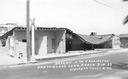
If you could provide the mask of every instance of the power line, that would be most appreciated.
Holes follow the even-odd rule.
[[[100,4],[108,7],[122,12],[124,13],[128,12],[122,9],[120,9],[116,7],[111,4],[112,5],[109,4],[108,6],[108,2],[102,1],[101,3],[101,0],[100,1],[96,0],[92,0]],[[106,5],[106,3],[107,3],[107,4]]]
[[[102,0],[99,0],[106,3],[118,9],[126,12],[128,10],[124,10],[124,8],[120,7],[119,6],[106,1]]]

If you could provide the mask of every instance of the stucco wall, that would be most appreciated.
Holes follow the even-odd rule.
[[[36,33],[35,33],[35,46],[36,46],[36,54],[38,54],[38,52],[43,48],[41,48],[41,44],[44,44],[42,43],[44,40],[43,41],[44,37],[47,37],[47,46],[46,47],[47,47],[47,51],[49,55],[49,53],[53,53],[54,52],[54,49],[52,49],[52,39],[55,39],[55,36],[54,35],[55,35],[54,31],[42,31],[42,30],[38,30],[38,31],[36,31]],[[42,51],[43,51],[43,50]],[[42,52],[43,53],[43,52]]]
[[[48,30],[50,31],[43,31],[39,30],[41,31],[36,31],[35,37],[36,43],[35,41],[36,47],[36,51],[37,55],[40,49],[41,43],[39,42],[44,41],[40,39],[43,38],[45,36],[47,36],[47,50],[48,54],[55,53],[62,53],[66,51],[64,51],[65,49],[65,44],[64,46],[65,42],[64,44],[65,38],[64,30],[58,31],[60,30],[52,31]],[[53,46],[53,41],[55,43]]]
[[[26,43],[28,42],[24,42],[22,41],[26,39],[26,31],[24,30],[14,30],[14,41],[15,39],[14,46],[14,55],[15,57],[19,57],[19,53],[23,53],[23,56],[26,57]]]
[[[120,49],[120,43],[121,45],[120,40],[118,36],[114,36],[112,40],[112,48],[115,49]]]
[[[65,35],[65,31],[63,30],[59,30],[61,31],[56,31],[55,34],[56,43],[55,46],[55,52],[58,53],[65,53],[66,51],[65,46],[66,48],[65,44],[66,46],[65,42],[65,38],[66,40]]]
[[[38,55],[40,54],[41,55],[56,53],[64,53],[65,51],[65,31],[63,30],[36,30],[35,33],[35,54]],[[19,53],[23,53],[23,56],[26,56],[26,43],[28,42],[23,42],[26,38],[26,31],[24,30],[14,30],[15,43],[14,48],[15,56],[18,57]],[[44,48],[46,48],[45,52],[44,49]],[[44,46],[46,47],[41,47]],[[45,41],[44,39],[45,37]],[[44,44],[45,43],[47,44]],[[46,52],[48,53],[45,53]]]

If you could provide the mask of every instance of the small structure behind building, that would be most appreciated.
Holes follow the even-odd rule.
[[[113,34],[99,35],[92,35],[92,32],[90,36],[89,35],[85,35],[79,34],[79,36],[85,40],[93,45],[94,49],[120,49],[120,41],[118,36]]]

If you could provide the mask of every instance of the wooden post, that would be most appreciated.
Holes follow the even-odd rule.
[[[35,18],[30,22],[32,23],[31,26],[31,40],[32,50],[32,54],[31,61],[35,61],[35,23],[34,25]]]
[[[31,50],[31,46],[30,43],[31,45],[30,34],[30,21],[28,20],[30,20],[29,16],[30,17],[29,11],[30,9],[29,8],[30,4],[29,6],[30,2],[31,1],[27,0],[26,11],[26,25],[27,29],[26,32],[27,44],[27,51],[26,49],[27,53],[26,51],[27,55],[27,61],[30,61],[30,56]]]

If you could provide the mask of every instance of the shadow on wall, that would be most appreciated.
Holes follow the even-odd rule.
[[[6,39],[0,39],[0,46],[4,47],[6,44]]]

